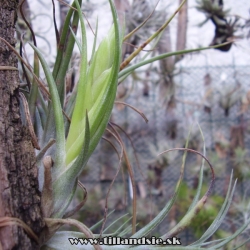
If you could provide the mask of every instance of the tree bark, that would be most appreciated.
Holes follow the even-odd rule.
[[[36,235],[39,235],[44,224],[41,216],[40,199],[40,193],[38,189],[38,181],[34,150],[32,145],[27,127],[22,125],[19,104],[19,80],[18,71],[14,70],[7,70],[2,67],[0,69],[0,249],[8,250],[9,249],[39,249],[39,245],[35,240],[28,236],[22,227],[15,225],[11,225],[5,226],[1,225],[1,221],[5,217],[11,217],[18,218],[28,225]],[[14,47],[16,42],[14,37],[15,31],[15,24],[17,16],[18,0],[0,0],[0,37],[5,39]],[[17,59],[14,53],[0,40],[0,66],[8,66],[17,67]]]

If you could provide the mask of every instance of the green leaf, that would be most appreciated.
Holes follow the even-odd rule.
[[[213,48],[218,48],[229,43],[225,43],[225,44],[216,45],[216,46],[205,47],[193,49],[184,50],[172,52],[162,54],[151,58],[140,62],[130,66],[126,68],[119,72],[119,78],[120,78],[128,74],[128,73],[132,73],[134,70],[143,66],[151,63],[155,61],[161,60],[163,59],[171,56],[185,54],[194,52],[199,51],[205,50]]]
[[[192,246],[196,246],[201,244],[211,237],[216,231],[219,227],[224,219],[231,204],[233,196],[235,190],[236,182],[235,183],[232,189],[233,190],[231,190],[233,174],[231,174],[229,185],[226,197],[224,202],[217,216],[213,222],[207,230],[202,236],[200,239],[193,243],[192,242]]]
[[[91,154],[94,150],[102,136],[109,120],[114,103],[117,87],[118,74],[121,54],[121,46],[118,23],[116,13],[112,1],[110,1],[110,4],[113,15],[114,25],[113,34],[110,38],[110,43],[109,47],[113,47],[113,51],[107,51],[106,57],[112,58],[113,62],[111,70],[102,72],[103,76],[102,77],[103,83],[97,81],[96,87],[94,81],[92,86],[91,84],[92,77],[90,71],[89,72],[87,83],[82,85],[82,89],[77,94],[79,101],[75,106],[76,108],[73,113],[72,121],[66,145],[66,164],[69,165],[77,156],[83,143],[84,139],[85,127],[84,129],[85,118],[82,112],[83,108],[89,110],[90,132],[91,139],[89,153]],[[93,70],[92,75],[99,75],[100,70]],[[96,52],[96,54],[101,53],[103,57],[104,51],[101,49]],[[96,99],[94,103],[92,103],[92,93]],[[102,93],[98,94],[100,88],[103,88]],[[92,61],[92,67],[94,67],[93,65],[99,65]],[[106,68],[110,66],[110,62],[107,62]],[[106,39],[103,44],[107,43]],[[92,90],[92,87],[97,89]],[[101,63],[102,67],[104,67]]]
[[[199,181],[196,193],[190,206],[188,210],[188,212],[197,204],[201,193],[203,181],[203,177],[204,169],[205,160],[206,159],[202,158],[202,164],[200,170],[199,177]],[[203,155],[206,156],[206,149],[204,137],[201,129],[199,125],[200,124],[198,124],[201,135],[203,142]]]
[[[83,168],[86,164],[88,160],[88,156],[90,137],[90,133],[88,116],[86,113],[86,123],[85,128],[86,126],[85,137],[85,142],[83,146],[79,155],[74,163],[65,170],[58,174],[55,178],[56,178],[54,182],[53,181],[54,201],[54,206],[53,217],[60,218],[64,215],[66,210],[73,198],[76,189],[77,183],[77,179]]]
[[[75,1],[76,6],[80,17],[81,28],[82,32],[81,56],[80,71],[80,76],[77,88],[76,102],[74,108],[71,122],[67,139],[66,145],[66,149],[76,140],[83,129],[85,121],[82,120],[85,116],[85,112],[86,110],[90,111],[91,105],[90,101],[91,96],[89,95],[91,87],[87,80],[87,68],[88,64],[87,59],[87,43],[86,32],[82,14],[79,4]],[[77,149],[79,155],[79,151],[83,143],[83,138]],[[66,161],[67,166],[70,162]],[[75,153],[75,158],[77,155]]]
[[[56,150],[54,162],[54,166],[55,172],[59,172],[64,168],[65,160],[65,139],[64,124],[60,100],[55,82],[51,73],[48,65],[42,54],[39,49],[34,46],[34,45],[30,44],[33,49],[34,49],[38,56],[46,76],[47,81],[51,98],[54,114],[54,119],[56,130]]]
[[[58,63],[59,65],[58,73],[53,74],[53,76],[56,75],[56,77],[54,78],[57,85],[58,91],[60,98],[62,107],[63,107],[65,94],[64,92],[65,90],[65,78],[72,55],[75,43],[75,39],[71,32],[70,31],[70,25],[66,26],[67,25],[65,22],[63,29],[65,26],[65,32],[69,32],[69,36],[68,38],[63,36],[65,34],[62,34],[62,36],[60,40],[59,47],[61,46],[65,48],[63,51],[63,56],[61,56],[62,51],[60,51],[60,52],[57,59],[56,58],[55,68],[56,70]],[[81,12],[80,14],[79,11],[74,13],[73,19],[71,27],[72,27],[77,31],[79,20],[80,17],[81,19]],[[76,0],[72,5],[74,8],[78,3],[78,6],[82,4],[82,0]],[[69,10],[69,13],[71,13],[71,10]],[[86,48],[87,44],[85,44]],[[84,39],[84,37],[81,38]],[[68,24],[68,19],[67,22]],[[84,49],[83,52],[84,54]]]
[[[180,174],[180,176],[176,185],[174,193],[172,197],[158,215],[149,223],[133,235],[132,238],[139,238],[149,234],[152,230],[156,228],[166,217],[173,205],[177,198],[181,185],[181,183],[183,179],[185,165],[187,153],[186,151],[183,156],[181,169]],[[190,133],[189,131],[188,139],[187,139],[185,147],[186,147],[187,149],[189,140]]]
[[[75,40],[69,29],[72,16],[73,14],[72,27],[77,30],[78,25],[79,21],[79,17],[77,12],[74,12],[72,8],[70,8],[66,17],[62,31],[62,33],[58,47],[57,55],[55,63],[52,74],[58,90],[59,98],[60,96],[61,107],[63,107],[65,95],[65,85],[64,87],[65,82],[65,78],[68,68],[69,62],[70,62],[75,42]],[[53,109],[49,102],[48,107],[48,112],[45,129],[42,141],[42,147],[52,138],[54,138],[55,130]],[[78,0],[79,3],[81,6],[82,0]],[[76,7],[73,1],[72,7]],[[69,35],[68,37],[68,33],[70,33]]]

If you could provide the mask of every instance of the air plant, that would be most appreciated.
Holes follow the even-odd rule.
[[[82,35],[82,43],[80,48],[81,54],[80,76],[77,88],[76,99],[68,134],[66,141],[65,138],[65,132],[61,100],[64,94],[62,90],[60,97],[60,86],[56,86],[53,76],[41,53],[35,46],[31,45],[37,54],[43,67],[49,87],[51,97],[55,123],[56,137],[56,147],[53,162],[52,177],[44,176],[45,184],[48,178],[52,179],[53,199],[53,207],[50,216],[58,218],[62,218],[67,208],[73,197],[77,184],[78,177],[100,139],[107,125],[110,116],[114,101],[117,87],[118,70],[120,62],[120,49],[121,43],[120,34],[117,21],[108,33],[108,37],[103,40],[96,52],[93,50],[92,60],[88,66],[87,57],[87,47],[85,27],[84,22],[79,3],[75,0],[74,4],[77,8],[80,20]],[[114,20],[116,18],[114,8],[110,1]],[[46,185],[44,185],[43,192],[47,192]]]
[[[29,102],[29,108],[25,97],[21,94],[20,100],[23,109],[22,118],[27,121],[32,137],[33,144],[37,149],[37,163],[39,170],[39,184],[42,194],[42,210],[46,226],[42,234],[37,238],[24,223],[18,221],[18,225],[23,226],[40,244],[43,249],[76,249],[70,243],[68,239],[77,237],[84,238],[97,238],[108,235],[105,227],[105,219],[89,229],[82,222],[69,218],[83,206],[86,200],[86,188],[77,180],[102,136],[108,124],[114,103],[118,84],[134,71],[142,66],[173,55],[178,55],[207,49],[212,47],[185,50],[163,54],[147,59],[143,59],[135,64],[129,64],[137,55],[164,30],[185,2],[185,0],[175,12],[166,22],[123,62],[119,63],[122,55],[121,48],[123,37],[118,24],[117,15],[112,0],[109,1],[114,23],[96,51],[96,40],[97,28],[90,62],[87,61],[87,40],[85,28],[85,24],[81,10],[81,0],[75,0],[68,11],[58,44],[57,56],[52,72],[41,51],[37,48],[33,34],[34,44],[30,44],[34,51],[34,71],[29,65],[19,54],[15,52],[22,63],[25,70],[29,71],[32,76],[30,93],[26,96]],[[133,211],[132,226],[128,226],[129,220],[111,235],[121,237],[130,234],[132,238],[138,238],[145,237],[161,223],[169,212],[177,197],[183,176],[186,156],[187,151],[201,156],[204,160],[200,172],[200,179],[196,194],[187,212],[177,225],[161,237],[162,240],[175,236],[188,226],[196,215],[203,207],[212,189],[214,182],[214,173],[213,168],[206,157],[202,154],[186,147],[168,150],[161,153],[176,151],[185,151],[179,179],[172,198],[168,201],[162,211],[147,225],[136,232],[136,193],[133,186]],[[218,242],[211,242],[205,243],[218,228],[224,218],[232,200],[235,184],[232,188],[232,176],[231,178],[227,195],[220,211],[212,224],[202,236],[189,247],[181,247],[177,249],[198,249],[209,246],[215,249],[220,248],[240,234],[249,224],[249,218],[236,233]],[[80,72],[78,84],[74,86],[73,92],[66,103],[65,80],[75,42],[78,46],[80,53]],[[203,176],[203,167],[205,159],[209,165],[212,173],[211,183],[206,193],[200,199]],[[129,248],[136,249],[156,249],[156,246],[105,246],[87,244],[81,249],[125,249]],[[122,150],[119,161],[124,156],[133,185],[133,174],[123,142],[111,123],[112,135],[118,140]],[[81,203],[69,211],[69,206],[75,194],[77,185],[81,188],[85,196]],[[58,232],[58,228],[65,224],[77,227],[82,232],[66,231]],[[48,88],[39,77],[39,60],[43,68]],[[81,43],[76,37],[76,31],[79,22],[81,26]],[[103,222],[101,234],[93,234],[92,231]],[[11,45],[1,38],[0,39],[12,49]],[[36,136],[33,130],[32,121],[36,131]],[[160,249],[169,249],[167,246]],[[27,74],[27,82],[30,74]]]
[[[224,109],[225,116],[228,116],[229,114],[230,109],[239,101],[240,101],[243,94],[243,90],[240,84],[238,82],[237,86],[226,86],[222,89],[219,89],[219,95],[220,93],[219,100],[219,104],[222,109]]]
[[[228,16],[229,10],[224,10],[223,1],[224,0],[197,0],[197,10],[201,11],[202,12],[206,15],[206,17],[205,21],[200,24],[200,26],[204,25],[208,20],[211,20],[215,26],[215,34],[213,39],[210,45],[216,45],[221,44],[227,41],[232,40],[235,38],[235,33],[239,30],[240,26],[238,22],[239,18],[237,17],[229,19]],[[215,49],[217,49],[226,52],[230,50],[232,45],[232,43],[228,44]]]

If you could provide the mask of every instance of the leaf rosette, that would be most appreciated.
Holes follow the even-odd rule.
[[[121,44],[120,34],[117,17],[113,3],[109,1],[112,11],[114,24],[95,52],[96,36],[90,63],[88,63],[87,56],[87,41],[84,21],[80,6],[77,0],[73,4],[77,9],[81,26],[81,35],[82,41],[80,45],[81,58],[80,65],[80,75],[77,87],[77,93],[68,135],[65,140],[65,129],[62,109],[60,88],[56,84],[57,81],[51,72],[41,52],[33,45],[31,45],[37,54],[44,70],[48,84],[51,97],[55,128],[56,140],[54,163],[52,170],[53,190],[53,202],[52,217],[62,218],[74,195],[77,184],[78,177],[82,171],[92,153],[96,147],[104,132],[111,114],[116,94],[121,53]]]

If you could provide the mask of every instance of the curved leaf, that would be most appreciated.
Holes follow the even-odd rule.
[[[49,87],[49,91],[51,96],[52,105],[53,107],[56,131],[56,152],[54,162],[54,168],[56,172],[62,170],[60,169],[64,168],[65,162],[65,138],[64,123],[60,100],[55,82],[51,72],[50,71],[49,67],[40,50],[30,43],[31,47],[34,49],[38,56],[46,76],[47,82]]]

